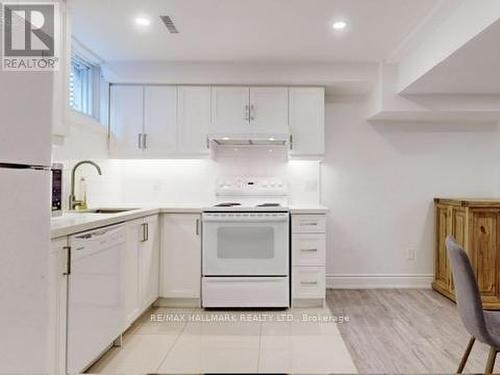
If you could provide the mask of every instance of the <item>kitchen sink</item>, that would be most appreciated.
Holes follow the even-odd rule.
[[[115,214],[122,213],[134,210],[136,210],[136,208],[98,208],[96,209],[89,209],[77,211],[72,211],[72,212],[85,214],[83,213],[108,214]]]

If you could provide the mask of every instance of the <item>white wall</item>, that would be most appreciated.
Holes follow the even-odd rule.
[[[320,190],[320,169],[318,161],[289,161],[278,155],[276,149],[272,156],[267,150],[239,150],[235,152],[231,149],[213,159],[185,160],[181,159],[159,160],[99,160],[104,175],[98,177],[92,169],[81,170],[83,175],[87,176],[89,206],[132,206],[137,207],[152,206],[175,207],[180,206],[203,207],[212,205],[215,199],[216,179],[228,177],[279,177],[288,183],[291,204],[301,205],[310,203],[318,205]],[[68,165],[68,172],[73,163],[71,161]]]
[[[500,155],[499,151],[500,131],[496,125],[478,125],[415,123],[369,123],[364,120],[364,102],[351,98],[328,103],[326,108],[327,130],[327,152],[321,168],[322,180],[322,202],[332,210],[328,220],[328,239],[327,270],[329,286],[341,287],[410,286],[428,286],[433,272],[433,254],[434,222],[432,201],[434,197],[497,197],[499,189]],[[408,249],[416,250],[416,261],[410,261],[406,259]]]

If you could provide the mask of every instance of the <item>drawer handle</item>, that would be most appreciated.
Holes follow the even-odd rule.
[[[316,252],[319,250],[316,248],[312,248],[308,249],[301,249],[302,252]]]
[[[310,222],[308,223],[301,223],[301,225],[306,226],[316,226],[319,224],[316,222]]]
[[[301,285],[316,285],[319,283],[316,281],[301,281]]]

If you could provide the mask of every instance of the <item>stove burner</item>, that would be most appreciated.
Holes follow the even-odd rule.
[[[241,206],[241,203],[227,202],[223,202],[225,203],[220,203],[215,205],[215,207],[230,207]]]
[[[278,203],[265,203],[257,205],[257,207],[278,207],[282,206]]]

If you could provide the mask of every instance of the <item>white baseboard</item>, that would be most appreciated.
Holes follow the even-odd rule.
[[[426,289],[430,288],[433,278],[433,274],[327,274],[326,279],[326,286],[330,289],[364,289],[387,288],[407,288]]]

